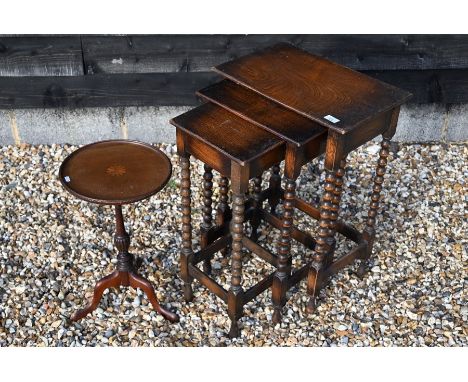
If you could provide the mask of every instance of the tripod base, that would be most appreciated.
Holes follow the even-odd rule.
[[[74,313],[70,319],[72,321],[76,321],[81,319],[96,309],[100,301],[105,290],[109,288],[117,288],[121,286],[130,286],[134,288],[139,288],[145,292],[154,309],[166,319],[171,322],[178,322],[179,318],[177,315],[167,310],[160,305],[153,288],[150,282],[146,279],[140,276],[132,270],[128,271],[123,271],[115,270],[114,272],[98,281],[94,289],[94,294],[90,303],[84,308]]]

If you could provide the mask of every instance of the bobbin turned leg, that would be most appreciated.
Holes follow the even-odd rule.
[[[385,171],[386,171],[387,159],[389,155],[390,139],[385,137],[384,137],[381,143],[381,148],[377,165],[371,197],[370,207],[368,212],[368,216],[363,234],[363,238],[368,242],[367,250],[364,258],[362,259],[357,272],[360,277],[363,277],[368,267],[368,261],[371,255],[375,236],[375,228],[376,218],[378,211]]]
[[[189,302],[193,299],[192,280],[189,271],[189,264],[191,263],[193,255],[192,244],[192,234],[191,211],[191,190],[190,167],[190,155],[180,155],[181,177],[181,199],[182,221],[182,245],[180,261],[181,273],[181,277],[184,283],[183,287],[185,300]]]
[[[271,175],[269,181],[269,186],[270,194],[268,200],[271,210],[272,214],[276,215],[276,208],[279,203],[281,195],[281,186],[280,165],[274,165],[271,169]]]
[[[228,202],[229,198],[228,196],[229,188],[229,178],[222,176],[219,181],[219,201],[218,206],[216,211],[215,222],[218,227],[223,225],[227,221],[231,219],[231,213]],[[223,256],[227,255],[229,249],[229,245],[220,251]]]
[[[228,216],[230,211],[228,201],[229,183],[229,179],[226,177],[221,177],[219,181],[219,201],[218,206],[216,212],[215,221],[217,226],[221,226],[228,220]]]
[[[257,177],[253,178],[253,183],[254,185],[252,198],[253,200],[253,206],[254,212],[250,220],[251,229],[252,229],[250,238],[255,241],[258,239],[258,228],[260,224],[261,220],[258,211],[263,207],[262,205],[261,194],[262,190],[261,186],[262,182],[262,175]]]
[[[272,295],[274,310],[272,320],[275,325],[281,321],[281,313],[286,301],[286,295],[288,288],[288,283],[291,272],[291,256],[290,252],[291,246],[291,230],[293,223],[294,206],[296,182],[292,179],[286,177],[284,199],[283,203],[284,209],[282,220],[281,236],[278,243],[278,267],[273,279],[272,290]]]
[[[332,201],[332,205],[330,215],[330,223],[329,227],[330,231],[328,239],[328,244],[330,248],[330,254],[325,260],[328,267],[333,261],[333,256],[335,251],[336,245],[336,240],[335,236],[336,230],[336,225],[338,217],[342,191],[343,189],[343,177],[345,173],[346,160],[342,159],[339,163],[339,167],[335,173],[334,189],[332,192],[333,196]]]
[[[242,252],[243,246],[242,241],[244,230],[244,193],[239,194],[233,194],[232,200],[233,206],[233,215],[231,223],[232,246],[231,255],[231,266],[232,270],[231,279],[231,287],[228,296],[228,314],[231,320],[231,325],[229,335],[231,338],[239,336],[238,320],[242,315],[243,289],[241,285],[242,277]]]
[[[326,264],[329,262],[328,257],[332,256],[329,237],[331,232],[330,228],[330,224],[331,211],[333,207],[332,201],[334,196],[333,192],[335,188],[335,175],[326,169],[327,173],[324,187],[325,191],[322,197],[320,208],[320,214],[318,236],[316,246],[312,256],[312,260],[308,276],[307,287],[310,298],[307,307],[307,311],[310,313],[314,312],[316,307],[317,299],[319,292],[326,280],[325,274]]]
[[[213,180],[212,168],[207,165],[204,165],[203,186],[203,221],[201,225],[201,236],[200,245],[201,249],[205,248],[209,244],[207,235],[208,231],[212,228],[212,205],[213,185],[212,178]],[[211,274],[211,258],[206,258],[203,263],[203,269],[206,274]]]

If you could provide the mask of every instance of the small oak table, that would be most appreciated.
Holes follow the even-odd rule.
[[[153,288],[149,281],[137,274],[137,265],[133,255],[129,252],[130,238],[125,229],[122,211],[122,205],[136,202],[150,197],[163,188],[170,178],[172,169],[171,163],[165,154],[159,150],[141,142],[125,140],[107,140],[87,145],[77,150],[67,157],[62,164],[59,171],[59,178],[65,189],[80,199],[93,203],[115,206],[115,213],[116,225],[114,243],[118,250],[117,266],[114,272],[98,281],[95,287],[92,301],[84,308],[72,314],[71,320],[76,321],[84,317],[96,308],[105,290],[110,287],[129,286],[142,289],[146,294],[154,309],[166,319],[172,322],[178,322],[178,316],[160,306]]]

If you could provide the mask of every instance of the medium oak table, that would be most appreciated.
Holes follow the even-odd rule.
[[[366,269],[366,260],[370,257],[375,236],[375,224],[385,170],[389,153],[389,143],[396,130],[400,106],[411,97],[410,93],[328,60],[311,54],[286,43],[282,43],[217,66],[214,70],[232,82],[216,84],[209,89],[200,92],[201,96],[261,125],[287,142],[285,165],[286,186],[297,207],[319,221],[319,232],[308,276],[309,312],[315,311],[317,294],[329,276],[358,258],[362,260],[358,273],[362,276]],[[345,161],[348,153],[379,135],[383,135],[365,230],[361,233],[338,219],[340,198],[342,191]],[[294,196],[294,182],[299,174],[301,166],[319,153],[318,142],[323,139],[326,177],[324,191],[319,209],[305,203]],[[357,247],[339,259],[333,258],[336,243],[335,236],[336,230],[358,243]],[[314,141],[314,150],[305,153],[307,145],[299,141],[305,136],[310,139],[319,131],[318,126],[325,128],[327,132]],[[297,114],[294,118],[284,112],[269,115],[268,100]],[[278,268],[278,278],[287,279],[287,267]],[[308,125],[304,120],[298,120],[299,115],[310,121]],[[280,306],[276,304],[276,316]],[[249,91],[259,96],[254,97]]]
[[[272,321],[278,323],[290,289],[303,279],[307,279],[309,299],[307,310],[314,312],[319,292],[326,284],[330,276],[357,260],[361,261],[357,274],[364,276],[375,237],[375,224],[389,148],[389,140],[395,133],[400,107],[411,95],[407,92],[287,44],[279,44],[217,66],[214,70],[225,79],[196,93],[207,103],[171,120],[177,128],[177,143],[182,165],[182,184],[183,238],[181,262],[181,271],[186,289],[194,277],[228,303],[228,312],[231,318],[231,337],[238,334],[237,319],[241,317],[242,306],[271,285],[274,310]],[[348,153],[379,135],[383,135],[365,228],[362,232],[338,218]],[[205,163],[203,195],[203,221],[201,229],[201,250],[193,253],[191,239],[191,216],[189,156],[193,155]],[[325,184],[319,206],[296,197],[296,181],[303,165],[324,154]],[[275,272],[244,292],[241,283],[242,249],[247,249],[276,267]],[[220,191],[224,211],[230,212],[228,198],[228,177],[233,182],[232,214],[223,214],[222,226],[212,227],[212,168],[221,173]],[[217,250],[231,257],[232,277],[231,290],[225,291],[210,274],[209,259]],[[269,251],[258,243],[257,229],[262,221],[281,231],[276,253]],[[295,208],[318,221],[318,234],[316,238],[294,226]],[[292,267],[291,240],[299,241],[310,253],[310,260],[297,270]],[[335,256],[336,232],[357,244],[342,256]],[[262,175],[272,165],[272,172],[269,188],[262,190]],[[282,150],[272,150],[273,136],[282,143]],[[284,160],[284,189],[281,185],[280,168],[277,164]],[[244,233],[245,221],[250,221],[251,234],[249,239]],[[255,183],[249,195],[247,184],[249,178]],[[203,260],[205,273],[198,269],[195,264]],[[278,214],[277,205],[281,199],[283,212]],[[231,163],[223,157],[230,154]],[[263,206],[268,199],[269,210]],[[232,245],[230,252],[225,243]]]

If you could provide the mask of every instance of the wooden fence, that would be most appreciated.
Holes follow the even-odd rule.
[[[308,51],[325,57],[407,90],[414,94],[412,103],[441,103],[448,104],[468,102],[468,35],[161,35],[109,36],[76,35],[64,36],[28,36],[0,37],[0,108],[73,107],[175,105],[195,105],[198,101],[194,95],[195,91],[217,80],[217,75],[210,71],[210,67],[280,41],[288,41]]]

